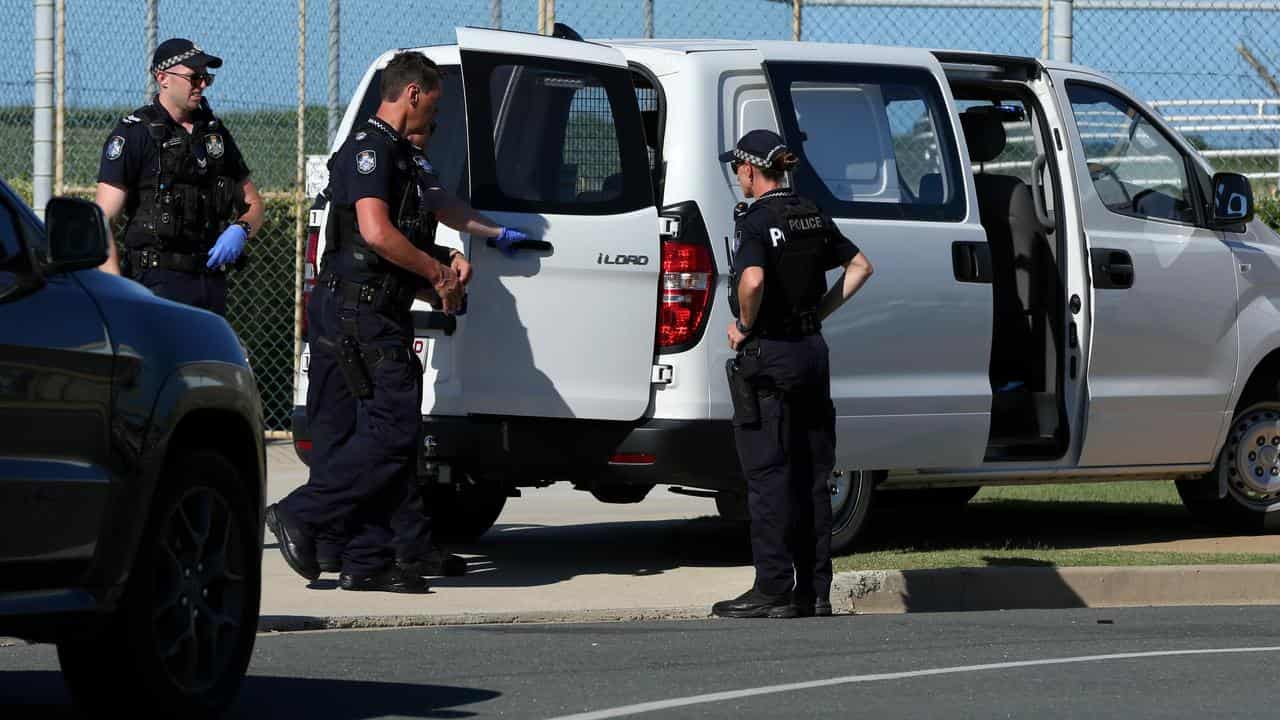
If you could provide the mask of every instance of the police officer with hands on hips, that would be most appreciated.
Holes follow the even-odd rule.
[[[312,581],[324,570],[340,569],[339,586],[344,589],[418,593],[428,590],[424,576],[465,572],[461,558],[444,553],[432,540],[430,513],[415,474],[420,431],[423,369],[412,347],[414,335],[410,308],[416,294],[431,296],[445,314],[458,312],[472,267],[461,253],[434,245],[435,220],[474,237],[492,238],[501,251],[512,255],[528,237],[519,231],[497,226],[441,186],[424,153],[405,139],[431,129],[443,88],[439,71],[433,62],[417,52],[401,52],[392,58],[381,73],[381,105],[366,124],[354,130],[330,161],[331,210],[326,226],[327,240],[317,287],[308,306],[310,357],[307,414],[313,445],[309,482],[267,509],[267,520],[291,569]]]
[[[154,52],[150,69],[159,89],[151,104],[138,108],[119,122],[107,139],[102,154],[95,200],[110,222],[124,213],[127,217],[123,240],[126,255],[121,259],[114,242],[109,244],[109,257],[101,269],[120,275],[121,269],[161,297],[225,314],[227,298],[225,268],[240,259],[247,241],[263,224],[263,202],[249,176],[249,170],[229,130],[212,111],[204,94],[215,78],[208,70],[219,68],[223,62],[187,39],[175,38],[161,43]]]
[[[821,322],[860,289],[872,273],[872,265],[815,204],[782,185],[786,173],[800,163],[775,132],[753,129],[719,159],[731,164],[745,197],[756,199],[735,209],[736,228],[731,270],[730,306],[737,320],[728,329],[729,346],[738,353],[728,366],[734,409],[735,439],[742,468],[747,478],[751,544],[756,575],[753,587],[739,597],[714,604],[716,616],[784,618],[831,614],[830,587],[832,579],[830,482],[834,464],[835,430],[827,346],[821,334]],[[845,269],[842,281],[828,290],[824,274],[837,266]]]

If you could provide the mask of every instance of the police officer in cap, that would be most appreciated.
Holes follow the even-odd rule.
[[[821,334],[821,322],[858,291],[872,273],[872,265],[815,204],[782,185],[786,173],[800,163],[775,132],[756,129],[743,136],[734,149],[719,156],[721,161],[730,163],[745,197],[756,201],[737,207],[730,303],[737,321],[728,327],[729,346],[739,354],[731,363],[730,381],[735,387],[735,437],[741,466],[747,478],[751,541],[756,577],[752,588],[737,598],[714,604],[715,616],[780,618],[831,614],[830,483],[834,462],[834,409],[830,395],[828,348]],[[824,273],[839,266],[844,268],[842,281],[828,290]]]
[[[111,222],[123,212],[127,217],[123,240],[124,258],[119,257],[114,241],[109,244],[109,257],[102,269],[119,275],[122,265],[128,275],[164,298],[226,314],[226,267],[239,260],[247,241],[263,224],[263,204],[243,158],[228,128],[214,115],[204,94],[215,78],[208,70],[220,67],[223,60],[207,53],[188,39],[174,38],[161,43],[154,52],[150,69],[160,90],[150,104],[137,109],[120,121],[108,137],[103,148],[95,200]]]
[[[322,269],[307,312],[311,353],[307,410],[313,445],[309,482],[267,510],[267,523],[279,540],[285,560],[295,572],[312,581],[322,572],[321,560],[340,555],[341,589],[420,593],[428,587],[423,575],[457,573],[456,563],[431,542],[430,514],[416,478],[416,453],[420,432],[423,369],[412,349],[413,329],[410,307],[415,296],[430,297],[446,314],[459,311],[471,269],[462,253],[434,245],[435,219],[474,237],[492,238],[501,251],[512,255],[528,237],[517,230],[500,227],[442,188],[426,156],[406,139],[430,129],[443,89],[439,68],[419,52],[401,52],[382,69],[380,107],[367,123],[353,132],[331,159],[331,204]]]

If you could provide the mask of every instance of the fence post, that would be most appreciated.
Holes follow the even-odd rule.
[[[340,0],[329,0],[328,60],[327,137],[328,145],[332,146],[337,133],[340,120],[339,112],[340,88]]]
[[[152,96],[158,92],[155,80],[154,74],[150,72],[150,64],[158,43],[158,0],[147,0],[145,37],[146,47],[146,56],[143,62],[148,68],[145,94],[141,104],[150,104]]]
[[[547,0],[537,0],[538,4],[537,19],[537,34],[546,34],[546,9]]]
[[[551,35],[554,31],[556,11],[555,4],[555,0],[546,0],[546,9],[545,32],[547,35]]]
[[[490,15],[490,27],[493,29],[502,29],[502,0],[491,0]]]
[[[295,289],[293,368],[294,388],[298,385],[301,369],[300,364],[302,349],[302,292],[304,276],[305,244],[304,206],[305,182],[305,152],[306,54],[306,0],[298,0],[299,29],[297,65],[298,87],[296,166],[295,186],[293,195],[295,215]]]
[[[1052,59],[1062,62],[1072,62],[1073,22],[1073,0],[1053,0],[1053,26]]]
[[[793,0],[793,40],[798,41],[802,40],[802,24],[803,0]]]
[[[54,153],[53,141],[54,23],[54,0],[34,0],[34,71],[33,164],[33,206],[37,215],[43,219],[46,205],[52,194],[53,165]]]
[[[1041,38],[1041,50],[1040,57],[1047,60],[1050,56],[1050,29],[1051,25],[1050,18],[1052,0],[1043,0],[1042,7]]]
[[[65,48],[66,0],[56,0],[55,69],[55,151],[53,192],[58,195],[64,194],[65,184]]]

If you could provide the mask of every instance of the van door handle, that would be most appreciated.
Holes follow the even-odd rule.
[[[1093,275],[1093,281],[1095,288],[1106,289],[1126,289],[1132,287],[1135,277],[1135,268],[1130,255],[1127,251],[1108,248],[1092,248],[1090,253]]]
[[[985,283],[992,283],[993,277],[990,249],[986,242],[964,241],[958,241],[952,243],[953,271],[955,279],[960,282]]]
[[[512,248],[518,250],[543,251],[549,251],[553,250],[553,246],[549,241],[529,239],[527,240],[522,240],[512,244]],[[497,247],[495,238],[488,238],[486,242],[487,246],[493,248]]]

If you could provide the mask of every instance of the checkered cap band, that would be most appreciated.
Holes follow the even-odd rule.
[[[191,58],[204,52],[199,46],[194,44],[190,49],[176,55],[160,62],[153,69],[153,71],[163,71],[180,64]]]
[[[786,145],[777,145],[769,151],[766,157],[762,158],[738,148],[735,148],[732,152],[735,158],[739,160],[758,167],[766,168],[770,167],[775,157],[781,152],[786,150]]]

